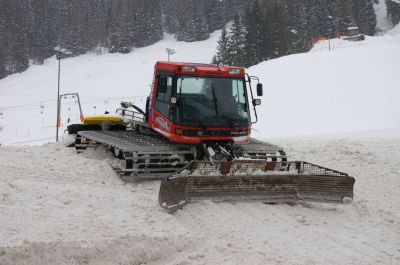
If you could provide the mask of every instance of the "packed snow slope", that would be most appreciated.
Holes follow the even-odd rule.
[[[331,41],[331,51],[327,42],[321,43],[309,53],[288,56],[262,63],[249,69],[252,74],[262,77],[265,89],[262,106],[260,107],[261,121],[254,127],[261,132],[260,136],[290,136],[298,134],[324,134],[344,132],[350,132],[400,127],[400,106],[398,102],[400,95],[400,83],[398,77],[400,66],[400,35],[396,31],[397,27],[386,36],[380,37],[369,37],[363,42],[352,42],[335,39]]]
[[[247,70],[249,74],[259,76],[264,84],[265,92],[262,106],[258,108],[260,121],[255,127],[256,136],[263,138],[296,135],[362,131],[400,127],[400,108],[397,101],[400,96],[398,73],[400,66],[400,36],[398,27],[385,37],[369,37],[365,42],[341,44],[332,50],[315,48],[312,52],[289,56],[264,62]],[[217,49],[218,30],[206,41],[192,43],[178,42],[169,36],[154,45],[138,49],[127,55],[119,54],[86,55],[62,60],[61,73],[61,93],[78,92],[81,98],[85,115],[102,114],[106,109],[113,113],[121,100],[131,100],[143,107],[145,98],[150,91],[155,61],[166,59],[165,48],[173,48],[177,53],[172,56],[172,60],[208,63]],[[0,143],[6,144],[21,143],[42,143],[54,140],[56,118],[57,70],[58,63],[55,58],[50,58],[41,66],[32,66],[24,73],[12,75],[0,81],[0,126],[5,127],[0,134]],[[76,101],[68,98],[62,101],[62,116],[63,130],[70,123],[80,121]]]
[[[387,9],[386,0],[376,0],[378,1],[374,1],[374,7],[376,15],[377,21],[377,28],[384,32],[388,31],[390,29],[391,25],[391,24],[389,21],[387,14]]]
[[[102,148],[90,149],[79,155],[73,149],[52,143],[43,146],[25,147],[0,147],[0,265],[24,265],[81,264],[100,265],[157,264],[161,265],[172,264],[186,265],[193,264],[259,265],[270,264],[400,264],[400,177],[400,137],[398,132],[369,136],[357,135],[332,138],[317,138],[276,139],[274,142],[284,147],[292,159],[302,159],[347,172],[356,179],[354,200],[351,205],[308,203],[292,205],[266,205],[258,202],[218,203],[206,201],[191,204],[173,214],[166,213],[158,204],[159,181],[148,181],[124,184],[109,166],[112,155]]]
[[[208,41],[189,43],[176,41],[170,36],[166,36],[164,40],[144,48],[136,49],[130,54],[110,54],[96,55],[90,54],[62,60],[61,65],[61,94],[73,92],[79,93],[83,104],[83,111],[86,116],[101,114],[107,109],[112,113],[119,105],[120,100],[130,100],[144,107],[145,98],[150,92],[155,62],[159,60],[167,60],[166,48],[173,48],[177,53],[172,56],[172,60],[208,63],[214,54],[216,49],[219,32],[215,32]],[[58,62],[54,56],[40,66],[33,65],[24,73],[12,75],[0,81],[0,121],[4,128],[3,135],[0,134],[0,142],[7,143],[34,141],[40,139],[47,141],[52,141],[55,135]],[[67,99],[62,101],[62,108],[61,115],[64,129],[68,124],[68,118],[73,122],[79,122],[79,114],[77,105],[74,100]]]

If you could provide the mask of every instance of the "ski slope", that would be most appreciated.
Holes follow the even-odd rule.
[[[209,40],[195,43],[177,42],[168,34],[164,40],[144,48],[136,49],[131,53],[126,55],[120,54],[109,54],[97,55],[89,54],[62,60],[61,64],[61,94],[79,92],[83,105],[83,111],[86,116],[101,114],[106,110],[113,112],[122,100],[130,100],[142,106],[150,90],[155,62],[159,60],[167,60],[166,48],[172,48],[177,52],[171,59],[179,60],[209,63],[216,49],[219,32],[214,32]],[[0,112],[4,114],[0,116],[0,121],[5,129],[0,137],[0,142],[7,144],[45,139],[36,143],[52,141],[55,136],[57,87],[58,62],[53,56],[40,66],[33,65],[24,73],[12,75],[0,81]],[[79,116],[78,107],[74,100],[63,100],[61,115],[64,130],[68,124],[68,118],[73,122],[79,122]]]
[[[363,42],[351,42],[339,40],[332,40],[332,50],[316,47],[309,53],[283,57],[275,60],[262,63],[249,69],[252,74],[261,76],[265,84],[265,94],[263,104],[259,111],[264,118],[254,127],[261,132],[259,137],[322,134],[376,130],[400,127],[400,109],[398,101],[400,97],[399,83],[397,78],[400,67],[400,35],[396,34],[379,37],[369,37]]]
[[[400,128],[400,111],[397,100],[400,96],[398,85],[398,70],[400,66],[400,37],[399,26],[383,37],[369,37],[365,42],[341,44],[339,48],[331,50],[314,48],[313,52],[288,56],[262,63],[247,70],[249,74],[259,76],[264,85],[265,93],[262,106],[258,108],[260,121],[254,128],[259,138],[349,132],[396,128]],[[208,63],[215,52],[220,31],[216,31],[209,40],[193,43],[177,42],[170,36],[151,46],[138,49],[127,55],[118,54],[86,55],[62,60],[61,73],[61,94],[76,92],[80,94],[85,115],[103,114],[105,110],[112,112],[118,107],[121,100],[131,100],[143,107],[152,82],[153,68],[156,60],[166,60],[165,48],[172,48],[178,52],[172,56],[172,60]],[[54,141],[55,134],[58,63],[54,57],[47,60],[42,66],[33,65],[24,73],[12,75],[0,81],[0,126],[5,127],[0,134],[0,144],[37,144]],[[70,123],[79,122],[78,106],[73,99],[62,99],[62,130]]]
[[[386,36],[369,38],[359,45],[349,44],[345,47],[328,51],[321,49],[305,54],[293,55],[262,63],[249,69],[250,74],[259,75],[264,84],[265,92],[262,105],[258,109],[260,119],[253,132],[259,138],[271,140],[284,148],[292,160],[304,160],[346,172],[356,178],[354,202],[350,205],[307,203],[292,205],[266,205],[259,203],[217,203],[205,201],[189,205],[172,215],[165,212],[157,205],[159,181],[144,181],[125,185],[108,165],[114,157],[102,148],[90,149],[80,155],[60,144],[50,143],[39,146],[14,146],[54,141],[55,105],[57,78],[57,62],[53,57],[40,66],[32,66],[28,71],[0,80],[0,128],[0,143],[4,144],[0,149],[0,265],[27,264],[161,264],[249,264],[400,264],[400,196],[399,191],[400,129],[398,70],[400,66],[400,28],[396,27]],[[214,53],[219,32],[215,32],[209,41],[194,43],[177,42],[170,37],[149,47],[138,49],[128,55],[106,54],[97,56],[90,54],[62,61],[61,93],[77,92],[81,95],[85,114],[90,115],[115,109],[121,100],[131,100],[143,105],[151,83],[153,64],[166,56],[164,50],[168,47],[178,51],[173,60],[202,62],[207,63]],[[63,127],[80,118],[74,100],[67,100],[63,102],[62,117]]]
[[[387,15],[387,11],[386,0],[377,0],[379,1],[374,1],[374,7],[376,15],[377,23],[377,28],[384,32],[388,31],[391,27],[391,23],[390,23]]]

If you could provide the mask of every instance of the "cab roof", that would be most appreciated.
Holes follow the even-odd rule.
[[[227,77],[244,78],[245,72],[245,68],[225,65],[221,68],[218,67],[218,65],[210,64],[193,63],[179,62],[174,62],[158,61],[155,66],[155,70],[159,72],[166,72],[174,74],[184,75],[199,76],[212,76]]]

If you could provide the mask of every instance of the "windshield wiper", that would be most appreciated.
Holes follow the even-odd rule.
[[[211,83],[212,92],[213,96],[213,100],[216,113],[217,118],[218,117],[225,118],[228,122],[230,129],[234,129],[235,125],[232,119],[233,118],[228,117],[225,113],[225,112],[220,109],[218,104],[218,100],[216,95],[214,85]],[[221,116],[219,115],[220,113],[221,115]]]
[[[211,83],[212,92],[213,96],[213,101],[216,114],[217,117],[219,117],[218,101],[216,95],[214,85]]]

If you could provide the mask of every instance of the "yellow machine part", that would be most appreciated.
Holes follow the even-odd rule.
[[[99,124],[97,125],[106,124],[121,124],[123,123],[123,119],[121,117],[111,116],[93,116],[91,117],[85,117],[83,123],[86,125],[90,125]]]

